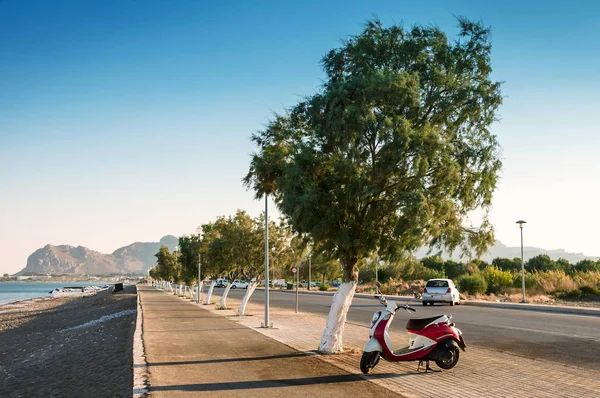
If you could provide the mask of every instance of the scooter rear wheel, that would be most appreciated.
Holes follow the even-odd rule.
[[[363,352],[363,354],[360,363],[360,368],[363,374],[367,374],[376,366],[380,359],[380,352],[375,351],[373,352]]]
[[[459,351],[460,353],[459,347],[454,345],[450,345],[444,354],[444,358],[435,360],[437,366],[443,369],[450,369],[454,367],[457,363],[459,359]]]

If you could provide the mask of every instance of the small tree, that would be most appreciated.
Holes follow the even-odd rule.
[[[522,267],[521,264],[521,259],[519,258],[510,259],[506,258],[497,257],[492,260],[492,265],[504,271],[520,271]],[[480,269],[484,269],[481,266]]]
[[[201,250],[202,256],[210,266],[216,276],[227,278],[232,283],[238,272],[237,258],[234,252],[235,239],[234,232],[234,222],[233,217],[219,216],[215,222],[202,225],[201,228],[203,234]],[[226,301],[232,284],[230,283],[226,288],[221,296],[219,308],[225,309],[227,304]]]
[[[198,281],[198,264],[200,260],[200,247],[201,243],[199,235],[192,235],[188,236],[183,236],[178,239],[179,251],[178,261],[181,266],[181,278],[185,285],[191,288],[192,284]]]
[[[176,252],[171,253],[167,246],[161,246],[158,253],[155,255],[157,258],[157,264],[155,268],[157,277],[168,283],[168,288],[172,291],[172,287],[170,285],[171,282],[179,281],[181,272],[181,268],[178,262]]]
[[[544,254],[540,254],[528,260],[525,265],[526,269],[530,271],[550,271],[556,269],[556,265],[555,261],[551,259],[548,255]]]

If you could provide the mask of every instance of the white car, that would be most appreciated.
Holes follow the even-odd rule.
[[[234,280],[231,286],[231,289],[241,288],[242,289],[247,289],[248,287],[248,282],[240,280]]]
[[[225,288],[229,284],[229,280],[225,279],[218,279],[216,282],[216,283],[215,287],[220,288]]]
[[[451,279],[432,279],[427,282],[422,294],[422,303],[425,307],[428,304],[433,305],[435,302],[448,303],[452,306],[456,304],[460,304],[460,294]]]

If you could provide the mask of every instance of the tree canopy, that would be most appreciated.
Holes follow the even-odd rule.
[[[493,240],[493,230],[487,215],[501,166],[498,142],[490,129],[502,100],[499,82],[491,81],[490,30],[479,23],[459,19],[459,34],[457,40],[450,40],[439,28],[418,26],[408,29],[396,25],[386,28],[377,20],[368,21],[362,33],[346,40],[341,48],[331,50],[321,61],[327,77],[320,91],[300,102],[283,115],[277,115],[264,129],[251,137],[260,150],[253,155],[249,171],[244,180],[257,196],[270,193],[294,230],[309,235],[323,251],[340,260],[344,269],[343,281],[358,281],[357,261],[375,251],[383,258],[394,259],[425,244],[435,247],[474,249],[480,254]],[[479,228],[465,228],[463,224],[470,212],[477,209],[485,209],[483,220]]]

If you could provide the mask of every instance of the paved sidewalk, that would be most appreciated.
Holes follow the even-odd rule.
[[[350,373],[321,360],[310,352],[301,352],[218,314],[199,309],[197,304],[151,287],[138,285],[139,297],[143,314],[143,337],[148,370],[149,396],[154,397],[214,396],[223,392],[228,396],[294,397],[354,395],[368,397],[398,397],[393,392],[373,384],[358,375]],[[394,373],[382,377],[395,377]]]
[[[537,359],[525,358],[501,352],[476,348],[468,346],[466,352],[461,352],[460,361],[454,369],[437,373],[428,373],[416,372],[417,362],[391,364],[382,360],[367,378],[376,384],[408,397],[499,397],[600,397],[600,372],[555,363]],[[200,306],[208,312],[225,316],[302,352],[309,352],[317,348],[325,325],[325,316],[308,313],[298,313],[277,307],[271,307],[271,320],[274,324],[274,329],[258,329],[263,319],[264,310],[262,305],[250,303],[247,313],[254,316],[239,317],[235,316],[240,300],[228,298],[228,304],[233,309],[224,311],[214,309],[214,306]],[[322,360],[354,374],[360,373],[359,364],[362,349],[368,338],[368,327],[347,322],[344,334],[344,344],[351,352],[345,354],[329,356],[317,356]],[[406,333],[397,329],[392,334],[392,341],[399,347],[407,340]],[[557,347],[557,349],[581,349],[585,347]],[[213,300],[218,301],[218,294]]]

